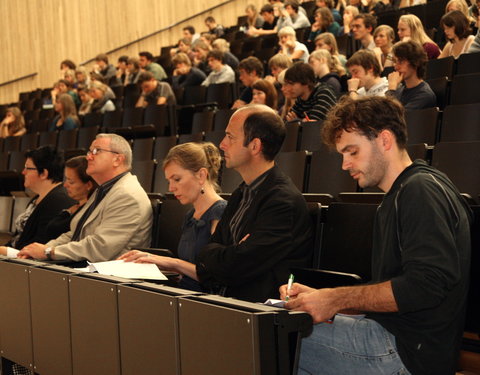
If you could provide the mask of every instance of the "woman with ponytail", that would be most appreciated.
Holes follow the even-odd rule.
[[[219,170],[221,165],[221,157],[218,149],[213,143],[186,143],[175,146],[170,150],[163,163],[164,172],[169,184],[169,189],[183,205],[192,204],[194,208],[186,214],[182,229],[182,233],[177,250],[178,258],[158,256],[135,250],[130,251],[119,258],[128,261],[134,261],[140,263],[156,263],[160,269],[177,272],[182,275],[179,286],[183,288],[198,291],[202,291],[196,272],[195,259],[201,248],[209,242],[210,237],[222,215],[227,203],[218,195],[219,187],[217,182]]]

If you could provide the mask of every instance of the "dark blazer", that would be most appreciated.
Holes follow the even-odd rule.
[[[52,239],[48,234],[46,229],[48,224],[53,218],[61,213],[65,209],[75,204],[76,202],[68,196],[66,191],[62,185],[59,185],[50,191],[34,210],[27,221],[18,241],[15,246],[15,248],[20,249],[29,244],[34,242],[45,243]],[[38,197],[34,197],[32,200],[36,199]]]
[[[311,223],[304,198],[288,177],[275,166],[268,173],[266,178],[258,188],[258,191],[244,217],[241,224],[241,239],[247,234],[251,235],[241,244],[234,244],[230,228],[230,222],[242,199],[242,185],[234,191],[212,238],[212,242],[204,247],[197,257],[196,268],[200,283],[216,292],[224,288],[224,295],[255,302],[263,302],[269,298],[279,298],[278,287],[287,282],[291,267],[307,267],[311,261],[313,244]]]

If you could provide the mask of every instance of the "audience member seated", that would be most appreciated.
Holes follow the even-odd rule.
[[[223,52],[224,56],[224,63],[230,66],[234,71],[238,68],[239,62],[238,58],[230,52],[230,45],[228,41],[224,39],[220,38],[215,40],[212,44],[212,48],[215,50],[219,50]]]
[[[292,27],[294,29],[306,28],[311,26],[310,22],[304,13],[299,12],[299,4],[297,0],[286,0],[284,3],[284,8],[281,12],[281,16],[279,17],[279,21],[281,24],[281,28],[279,27],[279,31],[282,28],[288,26]]]
[[[179,286],[186,289],[197,291],[205,291],[199,283],[195,264],[197,256],[202,248],[210,242],[210,237],[214,232],[226,206],[227,202],[218,195],[219,187],[217,182],[221,161],[220,153],[216,146],[211,143],[186,143],[175,146],[170,150],[163,163],[164,172],[169,184],[169,191],[173,193],[182,205],[193,205],[192,209],[186,214],[177,250],[178,258],[167,257],[151,255],[137,250],[133,250],[123,255],[119,259],[141,263],[155,263],[163,270],[169,270],[179,273],[182,277],[179,282]]]
[[[116,74],[117,80],[116,84],[119,85],[124,85],[127,76],[128,56],[124,55],[118,58],[117,63]]]
[[[170,56],[173,58],[176,54],[181,53],[186,53],[192,62],[194,59],[194,54],[192,50],[192,44],[191,40],[184,38],[183,38],[178,41],[177,47],[175,48],[170,49]]]
[[[77,92],[81,101],[81,104],[78,111],[78,115],[83,116],[91,112],[91,108],[94,101],[94,99],[90,96],[89,91],[90,90],[82,85],[77,90]]]
[[[144,72],[140,74],[138,80],[138,84],[141,88],[142,92],[136,104],[136,107],[145,107],[150,104],[163,105],[165,104],[170,105],[176,105],[176,99],[172,89],[170,85],[166,82],[160,82],[155,79],[154,75],[150,72]]]
[[[278,102],[276,107],[280,110],[284,106],[285,102],[285,98],[282,91],[282,86],[278,79],[280,73],[292,66],[292,60],[288,56],[281,54],[276,54],[269,59],[268,66],[270,71],[272,75],[269,75],[265,77],[266,80],[273,84],[277,92]]]
[[[86,171],[88,164],[85,156],[81,155],[70,159],[65,162],[64,179],[63,185],[67,192],[68,196],[77,203],[67,209],[62,210],[59,215],[55,216],[49,223],[46,229],[48,237],[52,239],[56,238],[62,234],[69,231],[70,227],[70,221],[86,203],[88,199],[95,190],[97,186],[96,182],[86,173]]]
[[[12,136],[20,136],[26,133],[25,121],[21,111],[18,107],[9,107],[7,110],[4,118],[0,124],[0,138],[6,138]]]
[[[47,228],[52,219],[61,213],[61,211],[70,207],[76,202],[69,197],[65,189],[62,185],[64,164],[63,154],[57,151],[51,146],[44,146],[34,150],[29,151],[25,154],[26,158],[25,167],[23,171],[25,188],[31,190],[36,194],[29,203],[24,212],[15,219],[15,231],[12,239],[6,245],[0,247],[0,254],[6,255],[10,257],[15,257],[17,253],[16,249],[21,249],[25,246],[35,242],[45,242],[55,237],[50,237]]]
[[[332,14],[334,21],[338,23],[340,25],[342,22],[342,16],[340,13],[334,6],[335,5],[333,0],[316,0],[316,6],[319,8],[325,8],[329,9]]]
[[[135,176],[130,173],[132,156],[130,145],[124,138],[115,134],[98,134],[87,154],[88,165],[87,172],[99,186],[71,222],[69,231],[56,238],[44,244],[37,242],[31,243],[22,249],[17,257],[26,258],[80,261],[87,260],[91,262],[107,261],[115,259],[130,249],[148,247],[150,243],[152,216],[152,210],[150,200]]]
[[[210,84],[231,83],[235,83],[235,73],[229,65],[224,64],[224,54],[219,50],[211,50],[207,56],[207,60],[209,65],[212,70],[206,79],[202,82],[202,86],[209,86]]]
[[[204,72],[206,76],[211,73],[211,69],[207,61],[207,56],[211,49],[209,45],[202,41],[198,39],[192,46],[192,52],[194,57],[193,64],[194,66]]]
[[[227,168],[233,168],[241,175],[244,182],[233,193],[209,243],[201,249],[195,260],[194,276],[206,291],[253,302],[262,302],[269,298],[278,298],[278,285],[288,278],[291,267],[304,267],[309,264],[311,257],[312,236],[311,221],[303,197],[288,177],[284,175],[274,163],[274,159],[280,149],[285,137],[285,126],[279,116],[270,108],[260,105],[251,105],[240,109],[233,114],[226,130],[226,135],[220,146],[224,153]]]
[[[279,47],[280,45],[279,53],[284,54],[293,60],[298,60],[304,62],[308,62],[309,52],[307,48],[304,44],[297,41],[296,36],[295,30],[289,26],[285,26],[280,30],[278,34],[279,40]]]
[[[351,35],[352,31],[351,24],[353,22],[354,18],[360,14],[358,9],[357,7],[352,5],[349,5],[345,7],[343,14],[343,25],[340,32],[340,35]]]
[[[344,68],[347,60],[345,56],[339,53],[337,43],[334,35],[330,33],[322,33],[315,38],[315,50],[324,49],[328,50],[332,56],[336,57]]]
[[[352,78],[348,80],[348,88],[349,96],[354,99],[364,96],[384,96],[389,86],[387,78],[380,76],[381,72],[381,68],[377,58],[372,50],[358,50],[347,62],[347,67],[351,74]]]
[[[278,17],[275,16],[273,6],[270,4],[266,4],[261,7],[260,14],[264,21],[261,28],[257,28],[251,25],[247,31],[247,34],[250,36],[269,35],[277,33],[277,29]]]
[[[104,114],[106,112],[110,112],[115,110],[115,106],[113,102],[109,98],[106,94],[108,86],[98,81],[92,82],[89,90],[89,94],[94,100],[91,106],[90,113],[100,113]]]
[[[375,48],[375,44],[374,39],[372,34],[376,26],[376,20],[374,16],[370,14],[360,14],[354,17],[351,23],[351,27],[353,34],[354,39],[361,41],[362,48],[372,50]]]
[[[212,43],[216,40],[216,36],[215,35],[208,32],[201,32],[199,40],[200,40],[207,44],[211,49],[212,47]]]
[[[246,30],[247,30],[251,27],[257,28],[257,29],[262,27],[263,23],[263,19],[258,13],[256,6],[252,4],[248,4],[245,10],[245,12],[247,19]]]
[[[105,54],[100,54],[95,57],[95,61],[96,63],[94,69],[95,72],[99,74],[103,77],[105,83],[109,83],[111,78],[115,77],[116,73],[116,71],[115,67],[111,64],[109,64],[108,56]]]
[[[475,27],[476,20],[473,16],[472,12],[470,10],[469,6],[465,0],[450,0],[447,4],[445,8],[445,14],[450,12],[456,10],[460,11],[467,19],[468,24],[471,28]]]
[[[262,104],[267,106],[277,111],[278,111],[277,91],[274,85],[265,79],[259,79],[253,84],[252,88],[253,94],[252,103],[257,104]]]
[[[189,40],[191,45],[197,41],[200,37],[200,34],[196,33],[195,29],[193,26],[189,25],[182,29],[183,34],[183,38]]]
[[[328,8],[324,7],[316,10],[315,13],[315,22],[312,24],[310,33],[308,39],[309,42],[313,42],[318,35],[325,32],[329,32],[336,36],[340,35],[340,26],[335,20],[334,22],[333,16],[331,12]]]
[[[135,84],[138,82],[138,79],[141,72],[139,59],[133,57],[129,57],[127,61],[127,66],[125,72],[125,79],[123,82],[124,85]]]
[[[444,15],[440,21],[440,25],[443,29],[446,37],[448,41],[438,58],[442,58],[451,56],[457,59],[462,54],[468,51],[475,38],[470,32],[468,20],[462,12],[458,10],[454,10]]]
[[[148,72],[152,73],[156,80],[160,81],[165,80],[167,76],[163,67],[154,61],[154,57],[151,53],[147,51],[139,52],[139,60],[140,68]]]
[[[310,55],[309,62],[313,69],[317,80],[319,82],[327,84],[333,91],[336,97],[340,96],[342,91],[342,87],[340,79],[340,76],[345,75],[345,71],[338,59],[330,54],[330,52],[325,49],[321,49],[316,51],[315,51]]]
[[[90,75],[88,72],[86,67],[82,66],[79,66],[75,71],[75,76],[77,84],[77,88],[80,86],[88,87],[90,84]]]
[[[71,60],[67,59],[65,60],[63,60],[60,64],[60,68],[61,72],[60,77],[61,78],[63,79],[64,73],[64,71],[69,70],[76,70],[77,68],[76,64]]]
[[[76,92],[74,91],[72,86],[70,82],[66,80],[62,79],[55,83],[54,87],[51,91],[51,95],[52,103],[55,103],[56,99],[57,96],[61,94],[67,94],[71,96],[74,102],[76,107],[80,106],[81,103],[79,98]]]
[[[69,82],[73,90],[74,88],[74,91],[77,87],[76,76],[75,70],[69,69],[68,69],[64,71],[63,79]]]
[[[253,97],[252,86],[254,82],[263,77],[263,65],[261,61],[255,57],[251,56],[246,58],[241,61],[238,68],[239,72],[239,78],[245,88],[240,95],[239,99],[236,100],[232,106],[232,109],[237,109],[251,102]]]
[[[205,73],[201,70],[195,67],[192,67],[190,58],[184,53],[177,53],[172,59],[172,63],[175,68],[173,72],[172,81],[172,85],[174,89],[183,88],[189,86],[197,86],[201,84],[206,78]]]
[[[55,110],[58,114],[53,118],[50,124],[48,129],[49,131],[62,130],[70,130],[74,129],[78,127],[80,123],[78,118],[76,109],[75,104],[72,99],[70,95],[66,94],[61,94],[56,97],[54,106]]]
[[[412,14],[407,14],[400,17],[398,23],[398,35],[401,41],[413,40],[421,45],[424,49],[427,54],[428,60],[435,59],[439,56],[441,52],[437,44],[432,41],[427,35],[424,30],[421,20],[416,16]]]
[[[379,25],[375,30],[373,34],[375,44],[377,48],[375,51],[377,54],[377,49],[380,57],[381,67],[382,72],[384,68],[393,66],[393,55],[392,51],[393,47],[393,43],[395,39],[395,34],[393,28],[387,25]]]
[[[436,106],[436,97],[427,82],[423,81],[424,76],[428,59],[424,50],[420,44],[410,39],[409,41],[396,43],[393,48],[395,71],[389,74],[388,78],[389,88],[386,95],[396,98],[404,105],[405,109],[422,109]]]
[[[220,38],[224,36],[225,32],[225,27],[217,23],[214,17],[210,16],[206,18],[204,22],[208,29],[211,34],[215,35],[216,38]]]
[[[368,9],[366,4],[367,2],[368,1],[354,0],[348,0],[348,5],[356,7],[359,12],[359,14],[366,14],[368,13]]]
[[[285,78],[282,90],[286,98],[295,99],[295,103],[287,116],[288,122],[299,118],[303,121],[312,121],[323,120],[330,109],[336,102],[336,98],[334,92],[328,85],[321,83],[317,83],[315,79],[315,75],[312,67],[305,63],[297,62],[285,72]]]
[[[453,375],[457,368],[464,326],[470,267],[470,227],[473,222],[473,215],[466,201],[445,174],[435,169],[422,160],[411,161],[407,151],[407,129],[403,109],[397,101],[378,97],[370,97],[357,100],[348,99],[331,112],[322,129],[322,136],[326,144],[343,155],[342,168],[351,174],[361,188],[376,187],[387,193],[377,210],[373,232],[372,257],[372,278],[367,285],[314,289],[295,282],[289,289],[284,284],[279,291],[287,309],[310,313],[314,324],[312,334],[302,339],[299,363],[299,374],[420,374]]]

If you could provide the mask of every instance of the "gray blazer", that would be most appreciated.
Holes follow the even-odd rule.
[[[150,246],[151,237],[152,211],[149,198],[139,183],[136,177],[128,173],[117,182],[95,209],[85,223],[81,231],[79,241],[71,241],[76,225],[86,209],[94,201],[96,194],[92,195],[82,209],[72,220],[70,224],[70,231],[47,243],[47,246],[55,247],[54,256],[58,260],[68,259],[74,261],[87,260],[93,262],[112,260],[131,249]]]

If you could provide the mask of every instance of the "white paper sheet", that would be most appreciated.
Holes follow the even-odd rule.
[[[143,263],[124,262],[123,260],[115,260],[112,261],[89,263],[90,272],[96,271],[100,274],[110,275],[125,278],[142,279],[163,280],[167,280],[167,277],[159,270],[157,266],[153,264]]]

